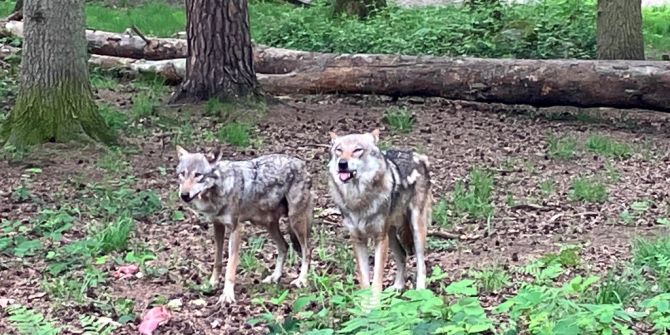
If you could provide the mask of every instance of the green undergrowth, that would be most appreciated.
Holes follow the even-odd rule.
[[[325,0],[320,0],[308,8],[299,8],[294,5],[252,0],[249,5],[252,37],[258,43],[279,47],[324,52],[455,55],[502,58],[506,57],[527,58],[591,58],[595,56],[595,1],[565,0],[544,0],[535,5],[480,5],[475,11],[456,6],[440,7],[402,8],[390,6],[365,21],[343,17],[332,17],[332,11]],[[86,12],[88,28],[120,32],[135,25],[145,34],[166,37],[185,30],[185,14],[184,9],[156,1],[150,1],[142,5],[127,7],[110,7],[98,2],[88,3]],[[670,50],[670,7],[643,8],[645,40],[649,55],[655,57]],[[13,3],[0,1],[0,17],[12,10]]]
[[[379,334],[383,333],[404,334],[477,334],[493,333],[508,334],[635,334],[641,326],[655,329],[653,334],[664,334],[670,327],[670,291],[667,278],[670,273],[670,244],[668,237],[655,240],[637,239],[632,246],[632,261],[616,264],[614,269],[602,276],[590,274],[582,264],[580,247],[565,246],[555,253],[550,253],[518,268],[486,267],[468,272],[462,279],[448,280],[449,275],[435,265],[428,279],[431,290],[408,290],[402,293],[386,290],[377,306],[369,306],[369,290],[356,290],[349,282],[334,281],[328,286],[316,286],[313,294],[292,294],[286,289],[270,299],[258,298],[252,299],[264,312],[248,320],[250,324],[265,324],[270,334]],[[510,289],[501,301],[487,309],[482,306],[479,296]],[[284,309],[275,306],[291,305],[290,315],[283,315]],[[512,282],[513,277],[526,279]]]

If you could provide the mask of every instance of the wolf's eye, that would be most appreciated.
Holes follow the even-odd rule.
[[[195,178],[199,178],[203,176],[202,175],[201,173],[195,173],[194,176]]]
[[[341,155],[342,153],[342,149],[338,148],[334,150],[336,151],[334,152],[338,155]]]
[[[362,154],[363,150],[362,148],[357,148],[352,152],[355,154],[360,154],[358,155]]]

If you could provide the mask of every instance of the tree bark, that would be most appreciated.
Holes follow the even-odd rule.
[[[216,98],[225,101],[229,101],[256,95],[259,89],[255,74],[248,16],[247,0],[187,0],[187,29],[188,55],[186,65],[186,76],[185,80],[175,94],[170,102],[196,102]]]
[[[601,61],[488,59],[349,54],[340,55],[292,51],[282,55],[276,48],[267,48],[271,53],[258,53],[255,58],[258,62],[278,65],[274,72],[283,74],[257,74],[258,81],[264,90],[273,94],[375,94],[393,96],[433,96],[451,99],[497,103],[534,105],[539,107],[556,106],[639,108],[670,112],[670,63],[659,61]],[[107,69],[125,68],[130,75],[142,73],[154,73],[173,82],[178,82],[184,77],[186,64],[185,59],[149,61],[92,55],[90,62]]]
[[[84,141],[96,140],[106,142],[112,142],[114,137],[97,111],[89,79],[85,35],[84,0],[26,0],[24,6],[25,28],[25,38],[22,56],[19,93],[14,107],[0,132],[1,141],[16,147],[24,147],[50,141],[55,142]]]
[[[597,33],[597,57],[600,59],[614,59],[641,60],[645,59],[644,52],[644,42],[642,28],[642,23],[641,0],[598,0]]]
[[[344,14],[358,17],[359,19],[363,19],[368,17],[376,10],[386,7],[386,0],[333,0],[333,12],[335,16]]]

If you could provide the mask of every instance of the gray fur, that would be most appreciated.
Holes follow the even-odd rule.
[[[219,154],[209,157],[201,153],[190,153],[178,147],[179,159],[177,170],[180,180],[180,194],[185,201],[189,200],[193,207],[211,221],[214,225],[230,229],[229,258],[226,270],[226,280],[220,302],[235,302],[233,289],[235,272],[239,255],[239,242],[241,231],[239,223],[248,221],[255,225],[266,227],[271,237],[277,244],[279,253],[275,270],[263,282],[279,282],[288,245],[279,231],[279,220],[283,217],[288,217],[291,241],[295,249],[302,253],[302,264],[299,277],[291,283],[296,286],[305,286],[310,256],[308,241],[313,208],[313,198],[311,192],[311,179],[306,170],[305,162],[297,158],[286,155],[272,154],[245,161],[222,161]],[[216,285],[221,267],[222,239],[215,229],[215,241],[217,247],[214,270],[210,282]]]

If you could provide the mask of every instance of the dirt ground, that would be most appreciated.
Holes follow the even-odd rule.
[[[630,242],[633,237],[667,234],[664,228],[656,224],[656,218],[670,215],[670,115],[656,112],[602,109],[582,110],[571,108],[536,109],[522,106],[506,106],[417,98],[395,100],[378,97],[310,96],[285,98],[281,104],[271,105],[253,133],[263,143],[256,149],[239,150],[224,144],[224,158],[243,159],[266,153],[280,152],[296,155],[306,160],[315,180],[317,214],[313,227],[316,248],[325,248],[336,260],[323,261],[314,251],[312,268],[342,280],[351,270],[354,262],[345,232],[327,193],[325,167],[328,157],[328,130],[344,133],[366,131],[381,127],[381,139],[401,148],[413,148],[428,154],[432,161],[435,199],[450,199],[456,182],[462,180],[473,167],[487,168],[495,174],[493,220],[455,220],[452,226],[430,228],[460,235],[460,241],[448,241],[431,236],[427,268],[437,265],[450,274],[446,282],[461,278],[467,270],[491,264],[512,268],[568,244],[580,245],[584,266],[580,271],[603,273],[615,264],[629,258]],[[139,319],[157,295],[181,300],[183,305],[166,325],[160,327],[160,334],[256,334],[266,332],[262,327],[252,327],[245,322],[262,311],[250,301],[257,297],[272,298],[297,275],[298,261],[287,268],[278,288],[259,282],[273,268],[275,247],[269,242],[257,256],[263,272],[238,271],[236,290],[237,304],[217,309],[215,305],[220,289],[207,295],[189,286],[207,281],[213,261],[211,230],[177,200],[176,191],[174,136],[160,131],[146,131],[142,137],[128,138],[126,144],[137,149],[129,158],[136,191],[153,189],[161,196],[163,210],[137,225],[132,243],[146,243],[157,255],[151,266],[167,269],[165,274],[151,278],[116,280],[110,277],[105,293],[117,297],[128,297],[135,301],[134,310]],[[22,163],[0,162],[3,186],[0,190],[0,219],[27,221],[42,208],[56,207],[88,196],[84,184],[128,176],[114,175],[98,166],[103,151],[94,148],[72,151],[53,144]],[[0,253],[0,297],[7,297],[65,321],[76,320],[78,314],[99,311],[97,305],[53,308],[53,301],[41,289],[42,278],[40,261],[18,259]],[[547,137],[551,134],[570,134],[583,141],[589,134],[602,133],[635,146],[635,155],[631,159],[605,161],[602,157],[585,151],[572,160],[556,160],[547,156]],[[602,204],[584,204],[568,200],[570,179],[579,175],[605,176],[612,173],[618,174],[618,181],[608,183],[609,200]],[[405,106],[415,114],[415,125],[410,134],[393,134],[382,121],[383,111],[390,106]],[[33,178],[29,190],[39,201],[18,202],[11,195],[21,184],[21,176],[27,167],[39,167],[44,171]],[[198,135],[221,126],[217,120],[193,115],[195,146],[189,150],[213,148]],[[627,224],[620,221],[620,213],[638,199],[652,203],[647,211]],[[130,104],[131,94],[101,90],[97,94],[108,102],[125,108]],[[539,184],[546,180],[555,180],[554,192],[542,195]],[[487,305],[499,302],[505,293],[480,298]],[[180,222],[171,219],[169,214],[176,210],[186,212],[186,219]],[[132,322],[117,334],[136,334],[137,322]],[[86,214],[77,220],[71,239],[77,235],[77,227],[85,226]],[[387,286],[393,280],[392,262],[387,267]],[[0,320],[0,333],[8,332],[6,321]],[[158,113],[173,113],[175,109],[159,108]],[[246,238],[263,233],[249,229]],[[281,308],[290,311],[288,302]]]

